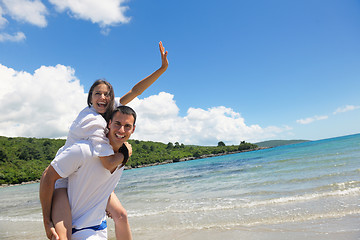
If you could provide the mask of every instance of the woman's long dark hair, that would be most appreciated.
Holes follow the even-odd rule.
[[[94,82],[89,91],[88,96],[87,103],[89,107],[92,105],[91,98],[92,100],[92,95],[95,87],[101,84],[105,84],[108,88],[109,90],[109,94],[110,100],[107,106],[106,112],[102,114],[101,114],[105,119],[107,121],[109,120],[114,109],[114,91],[112,85],[104,79],[99,79]]]

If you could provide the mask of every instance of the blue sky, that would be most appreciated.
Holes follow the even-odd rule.
[[[161,64],[158,44],[161,40],[168,51],[169,67],[156,83],[130,104],[140,114],[134,139],[166,142],[180,142],[186,144],[216,145],[219,140],[229,144],[237,144],[241,141],[255,142],[272,139],[306,139],[313,140],[360,133],[360,105],[360,1],[318,0],[290,1],[286,0],[228,1],[200,1],[82,0],[65,1],[61,0],[0,0],[0,78],[1,84],[0,103],[4,112],[0,119],[0,135],[34,137],[65,137],[73,118],[86,104],[85,96],[92,83],[99,78],[106,78],[114,87],[116,96],[121,97],[137,82],[157,69]]]

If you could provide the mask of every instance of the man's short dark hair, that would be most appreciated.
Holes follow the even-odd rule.
[[[134,126],[136,121],[137,116],[136,112],[130,107],[126,106],[120,106],[116,108],[115,107],[114,111],[113,111],[110,119],[113,120],[114,115],[118,112],[128,115],[132,115],[134,119],[134,124],[133,122]]]

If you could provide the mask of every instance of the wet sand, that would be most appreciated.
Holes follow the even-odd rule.
[[[248,240],[305,240],[360,240],[360,215],[352,215],[340,218],[323,220],[321,219],[309,222],[280,224],[274,224],[245,227],[238,227],[230,229],[198,229],[175,230],[176,227],[169,227],[169,230],[163,229],[141,229],[141,226],[132,225],[134,240],[151,240],[155,239],[168,240],[220,240],[224,239],[229,240],[237,240],[241,239]],[[114,230],[112,222],[109,221],[109,239],[115,240]]]

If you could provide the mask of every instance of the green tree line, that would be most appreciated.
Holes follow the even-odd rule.
[[[13,184],[37,180],[41,177],[42,173],[46,167],[50,164],[59,148],[64,145],[65,140],[61,139],[53,139],[23,138],[19,137],[15,138],[0,137],[0,184]],[[216,155],[248,150],[254,149],[258,146],[244,141],[237,145],[226,146],[223,142],[219,142],[217,146],[205,146],[185,145],[177,142],[165,144],[159,142],[132,140],[128,141],[132,146],[133,150],[133,154],[127,164],[128,167],[137,167],[141,165],[154,164],[170,160],[176,162],[186,158],[198,158],[205,155]]]

